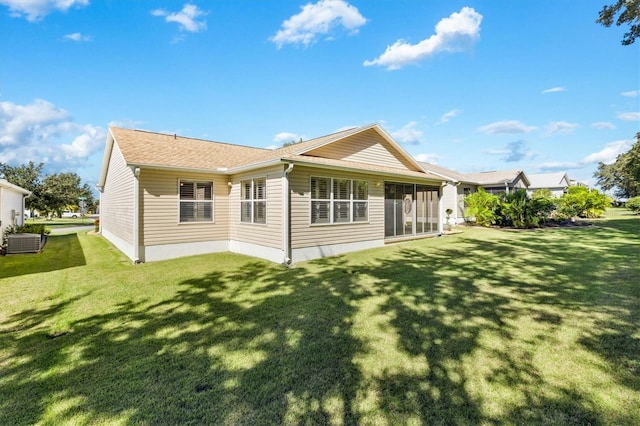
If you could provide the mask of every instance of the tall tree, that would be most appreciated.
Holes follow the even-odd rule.
[[[616,197],[625,198],[640,196],[640,131],[636,135],[636,141],[629,151],[619,155],[614,163],[608,165],[600,162],[597,170],[594,174],[598,184],[604,191],[613,190]]]
[[[81,178],[75,173],[59,173],[46,176],[43,182],[43,196],[45,203],[47,212],[56,212],[60,215],[61,211],[68,206],[78,204],[79,197],[84,194],[81,184]]]
[[[25,200],[25,204],[28,209],[40,209],[43,207],[42,192],[42,171],[44,164],[40,163],[36,165],[33,161],[28,162],[30,163],[17,166],[12,166],[5,163],[0,163],[0,175],[9,182],[19,186],[32,192],[32,195]]]
[[[620,26],[624,24],[629,24],[629,31],[625,33],[621,43],[624,45],[629,45],[634,43],[636,38],[640,36],[640,0],[619,0],[610,6],[604,5],[599,14],[599,18],[595,21],[609,28],[615,22],[616,26]]]

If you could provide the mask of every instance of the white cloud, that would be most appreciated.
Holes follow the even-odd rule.
[[[459,114],[463,111],[458,109],[454,109],[450,111],[449,111],[442,115],[438,122],[435,124],[442,124],[448,122],[450,119],[455,117],[459,115]]]
[[[626,112],[624,113],[619,113],[617,116],[618,119],[625,121],[640,121],[640,112]]]
[[[595,122],[591,124],[591,127],[602,130],[613,129],[617,128],[616,127],[613,123],[609,122]]]
[[[538,169],[542,172],[565,171],[571,169],[579,169],[584,167],[584,164],[577,162],[549,162],[538,165]]]
[[[385,67],[389,70],[394,70],[430,57],[440,52],[460,51],[477,40],[480,32],[480,25],[483,17],[472,8],[464,7],[458,12],[454,12],[450,16],[439,21],[435,28],[435,34],[413,45],[402,39],[387,47],[386,51],[377,58],[371,61],[365,60],[363,66],[370,66],[377,65]]]
[[[570,123],[563,121],[550,122],[546,127],[547,134],[551,135],[555,134],[566,135],[573,133],[574,130],[580,126],[575,123]]]
[[[87,42],[92,40],[92,36],[84,35],[78,32],[75,33],[69,34],[68,34],[64,36],[65,39],[77,42]]]
[[[634,91],[632,91],[622,92],[621,95],[627,97],[632,97],[634,98],[640,96],[640,91],[636,90]]]
[[[497,122],[491,124],[480,127],[478,131],[489,134],[513,134],[524,133],[531,132],[537,128],[533,126],[528,126],[518,120],[505,120]]]
[[[301,138],[303,137],[299,135],[294,133],[286,132],[281,132],[277,134],[273,137],[273,142],[280,144],[280,146],[285,143],[294,142],[299,142]]]
[[[414,156],[414,157],[417,161],[422,162],[424,162],[432,164],[438,164],[437,161],[439,160],[440,156],[436,154],[422,153],[420,154]]]
[[[423,136],[423,132],[415,128],[418,122],[412,121],[404,126],[400,129],[394,132],[391,132],[390,135],[397,141],[404,144],[413,144],[411,145],[419,144]]]
[[[180,11],[171,13],[163,9],[157,9],[150,12],[154,16],[165,17],[165,22],[174,22],[178,24],[181,31],[193,32],[193,33],[206,30],[207,24],[205,20],[199,19],[207,15],[204,11],[200,9],[194,4],[186,3]]]
[[[566,88],[564,87],[555,87],[547,89],[546,89],[542,91],[542,94],[554,93],[566,91]]]
[[[89,156],[101,150],[106,136],[106,130],[92,125],[81,125],[73,122],[68,112],[47,101],[39,99],[28,105],[20,105],[9,102],[0,102],[0,162],[21,163],[32,161],[37,163],[44,162],[51,167],[67,168],[71,166],[81,166],[86,164]]]
[[[589,165],[599,163],[612,164],[620,154],[627,152],[631,147],[634,141],[630,140],[622,140],[609,143],[600,151],[588,155],[578,162],[549,162],[541,164],[538,168],[542,171],[561,171],[571,169],[579,169]]]
[[[30,22],[35,22],[39,21],[54,10],[65,12],[72,7],[78,7],[78,8],[89,5],[89,0],[0,0],[0,5],[4,5],[8,7],[10,12],[10,16],[15,17],[19,17],[26,16],[26,19]]]
[[[581,162],[585,164],[601,163],[610,164],[616,161],[617,156],[629,150],[632,145],[632,141],[626,140],[622,140],[613,142],[606,145],[605,148],[595,153],[593,153],[585,157]]]
[[[315,42],[318,36],[329,33],[334,27],[341,26],[348,30],[354,34],[358,32],[358,28],[365,24],[368,21],[361,15],[356,7],[343,0],[321,0],[314,4],[309,3],[302,7],[302,11],[283,22],[281,28],[270,40],[280,48],[286,43],[295,44],[301,43],[306,46]]]

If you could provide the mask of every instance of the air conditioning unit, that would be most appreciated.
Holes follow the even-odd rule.
[[[35,253],[41,251],[41,236],[38,234],[23,233],[21,234],[11,234],[7,236],[7,254],[30,253]]]

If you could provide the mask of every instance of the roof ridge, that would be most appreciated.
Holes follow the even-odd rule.
[[[271,151],[270,149],[229,142],[225,142],[213,140],[180,135],[176,133],[172,134],[142,129],[133,129],[115,126],[110,126],[110,128],[134,132],[138,132],[169,137],[173,136],[176,140],[178,138],[185,139],[203,142],[221,144],[236,147],[248,148],[253,149],[264,151]]]

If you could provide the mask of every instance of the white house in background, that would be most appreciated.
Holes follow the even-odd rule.
[[[498,171],[493,171],[467,174],[458,172],[436,165],[428,163],[420,163],[426,171],[443,177],[450,181],[443,186],[443,193],[442,197],[443,211],[450,209],[453,211],[449,218],[455,223],[462,223],[465,221],[464,217],[465,205],[464,201],[467,196],[477,191],[478,188],[483,188],[486,192],[494,194],[504,193],[508,193],[518,189],[527,189],[530,184],[528,176],[522,170]]]
[[[5,228],[16,226],[20,226],[24,224],[25,198],[32,194],[31,192],[9,182],[4,179],[0,179],[0,241],[3,239]]]
[[[566,172],[557,172],[555,173],[532,174],[528,175],[530,182],[527,192],[531,195],[535,191],[541,189],[549,189],[554,197],[560,197],[565,193],[567,188],[572,184]]]

